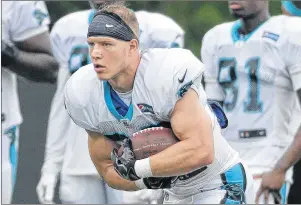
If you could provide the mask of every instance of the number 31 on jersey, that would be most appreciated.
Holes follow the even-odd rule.
[[[221,85],[226,95],[224,106],[226,110],[230,111],[234,109],[236,105],[238,99],[239,89],[242,89],[238,86],[237,71],[237,62],[236,58],[221,58],[218,63],[219,68],[218,79],[219,84]],[[258,72],[260,65],[260,57],[253,57],[245,62],[244,68],[248,76],[248,89],[244,90],[247,92],[247,98],[243,101],[244,112],[250,112],[256,113],[262,111],[262,104],[259,98],[260,87],[259,86]]]

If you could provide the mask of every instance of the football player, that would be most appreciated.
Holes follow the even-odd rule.
[[[19,128],[22,121],[22,117],[19,103],[17,85],[17,75],[36,82],[42,82],[55,83],[57,74],[58,65],[52,54],[49,37],[48,27],[50,20],[46,6],[43,1],[2,1],[2,21],[1,54],[2,78],[2,111],[1,115],[2,129],[2,203],[6,204],[10,203],[16,178],[18,159]]]
[[[290,114],[296,108],[296,94],[301,88],[300,66],[298,67],[301,61],[300,32],[301,19],[296,17],[290,17],[282,15],[270,17],[267,1],[229,1],[229,7],[233,16],[237,18],[237,21],[225,23],[216,26],[206,33],[204,37],[201,52],[201,56],[205,66],[205,72],[206,92],[209,99],[220,101],[224,108],[230,124],[223,134],[233,148],[239,152],[243,160],[248,164],[256,179],[255,184],[258,190],[261,179],[256,177],[273,167],[292,139],[286,132],[291,118]],[[285,200],[288,192],[290,174],[288,174],[287,179],[281,190],[282,199]],[[278,107],[274,106],[276,99],[275,95],[277,85],[277,93],[285,99],[285,103]],[[280,119],[282,129],[278,128],[280,124],[273,125],[275,115]],[[269,201],[273,203],[273,196]],[[281,129],[281,133],[276,132]]]
[[[295,150],[300,150],[300,138],[301,130],[299,127],[299,132],[295,136],[295,138],[286,152],[275,165],[274,169],[261,175],[262,179],[261,188],[258,192],[258,198],[261,193],[265,193],[269,190],[279,190],[284,182],[285,180],[284,176],[289,168],[295,163],[296,163],[294,167],[293,174],[293,183],[290,189],[288,199],[288,204],[296,204],[301,203],[300,191],[301,181],[300,173],[301,169],[301,161],[296,159],[300,158],[298,151]],[[282,11],[285,15],[292,16],[297,16],[301,17],[301,2],[297,1],[282,1]],[[290,122],[295,125],[289,127],[289,129],[283,129],[288,133],[292,132],[295,133],[295,127],[300,125],[301,117],[300,109],[296,108],[291,114],[293,118]],[[276,117],[279,122],[280,126],[282,122],[282,118]],[[279,101],[278,107],[281,107],[283,102]]]

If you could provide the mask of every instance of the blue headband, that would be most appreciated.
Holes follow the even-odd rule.
[[[294,16],[301,16],[301,9],[297,8],[292,1],[282,1],[282,5],[285,10],[290,14]]]
[[[133,39],[138,39],[130,27],[116,14],[111,12],[101,11],[102,12],[97,12],[94,16],[91,23],[90,23],[87,36],[89,37],[94,36],[106,36],[114,38],[125,41],[130,41]]]

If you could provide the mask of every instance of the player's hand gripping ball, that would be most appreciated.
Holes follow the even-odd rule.
[[[134,181],[140,179],[135,172],[134,167],[136,160],[143,159],[158,153],[179,141],[173,133],[171,129],[160,127],[150,128],[140,131],[136,133],[129,139],[124,139],[123,144],[117,152],[117,149],[113,149],[111,157],[114,163],[114,167],[117,173],[122,177],[128,180]],[[147,187],[151,189],[166,188],[170,188],[170,183],[176,178],[172,177],[159,178],[153,177],[145,178],[144,181]]]
[[[148,128],[135,133],[133,135],[131,138],[132,149],[136,160],[144,159],[156,154],[164,150],[179,141],[172,131],[172,129],[161,127],[156,127],[152,128]],[[123,152],[124,148],[122,145],[118,151],[118,155],[121,156]]]
[[[131,140],[129,139],[125,139],[123,142],[123,151],[121,155],[118,155],[117,150],[118,149],[114,148],[111,154],[111,159],[113,162],[115,171],[122,177],[125,179],[133,181],[141,178],[137,176],[137,175],[134,168],[134,165],[136,161],[134,154],[132,150]]]

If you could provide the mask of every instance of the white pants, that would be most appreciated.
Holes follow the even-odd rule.
[[[74,176],[61,174],[61,178],[60,193],[60,198],[63,204],[122,204],[122,191],[117,190],[113,189],[106,184],[99,176],[95,175],[79,176]]]
[[[155,204],[162,203],[163,201],[163,190],[157,189],[159,190],[145,189],[143,190],[142,190],[131,192],[124,191],[123,194],[123,203],[128,204]]]
[[[1,155],[2,159],[2,191],[1,189],[2,197],[2,203],[5,204],[10,204],[11,202],[14,186],[16,179],[17,170],[18,158],[18,153],[19,133],[19,126],[14,126],[10,128],[2,131],[2,151]]]
[[[181,195],[183,196],[176,195],[167,190],[164,190],[164,204],[222,204],[220,203],[227,204],[237,204],[241,201],[232,200],[227,191],[219,188],[219,186],[223,184],[220,176],[217,176],[217,178],[211,181],[208,185],[208,187],[217,187],[206,190],[202,188],[203,192],[196,190],[195,194],[185,195],[187,196]],[[240,173],[240,169],[236,166],[234,166],[227,171],[226,177],[226,181],[231,183],[235,183],[239,181],[244,181],[246,184],[245,190],[246,191],[242,192],[244,197],[247,204],[254,204],[255,200],[254,188],[252,175],[248,169],[246,165],[244,165],[245,177]]]
[[[202,193],[198,193],[194,195],[182,197],[173,195],[167,192],[165,192],[164,197],[164,204],[220,204],[222,200],[225,196],[226,195],[226,191],[224,190],[216,190],[207,191]]]

